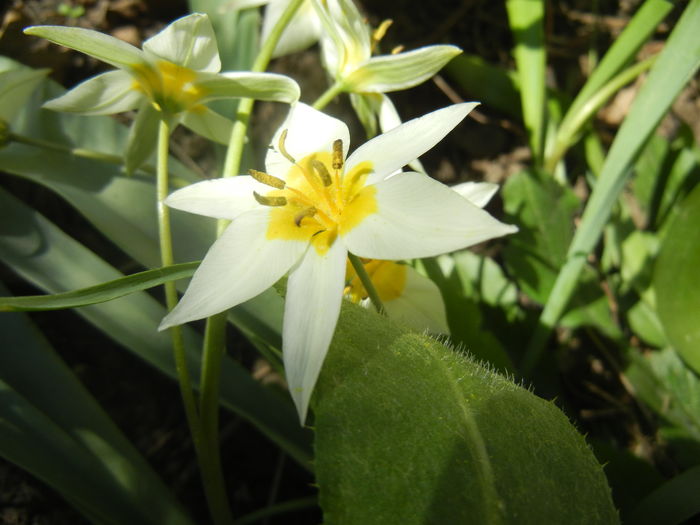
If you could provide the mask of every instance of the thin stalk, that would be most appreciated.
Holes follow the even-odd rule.
[[[188,369],[184,344],[180,326],[170,328],[177,375],[187,421],[199,463],[206,496],[214,522],[218,525],[230,524],[233,520],[225,500],[225,491],[221,482],[214,474],[216,469],[212,466],[211,457],[205,443],[195,397]],[[174,264],[169,209],[164,203],[169,191],[168,178],[168,144],[170,133],[170,124],[165,116],[160,122],[158,135],[157,156],[157,207],[161,260],[163,267]],[[171,311],[176,305],[178,300],[175,282],[171,281],[164,283],[167,310]],[[223,493],[224,505],[220,504]]]
[[[556,137],[553,150],[546,160],[545,167],[545,172],[552,173],[558,163],[572,144],[576,136],[582,128],[594,114],[599,109],[617,92],[624,86],[636,78],[642,73],[650,68],[656,60],[656,56],[652,56],[623,71],[612,79],[586,101],[569,111],[562,122]]]
[[[371,301],[378,313],[383,314],[384,310],[383,304],[375,287],[372,281],[360,259],[356,256],[354,254],[348,253],[348,258],[353,266],[354,269],[368,294]]]
[[[345,87],[344,82],[337,81],[332,85],[322,94],[319,97],[312,105],[313,109],[322,110],[329,103],[339,94],[344,91]]]

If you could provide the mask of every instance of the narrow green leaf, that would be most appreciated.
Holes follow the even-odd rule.
[[[546,92],[545,88],[546,70],[546,48],[544,38],[544,27],[545,3],[541,0],[506,0],[506,7],[510,26],[515,42],[515,47],[513,51],[519,80],[523,117],[529,136],[529,140],[533,155],[537,163],[541,162],[543,153],[545,128]]]
[[[325,523],[348,525],[373,523],[405,525],[435,523],[521,524],[525,523],[610,524],[619,522],[603,472],[582,437],[557,407],[433,339],[408,332],[385,318],[351,304],[345,304],[317,387],[315,408],[316,470]]]
[[[567,253],[567,261],[559,274],[542,313],[535,332],[530,342],[522,368],[524,374],[529,374],[537,362],[550,331],[561,316],[575,288],[588,255],[594,249],[609,218],[613,207],[624,185],[634,159],[679,92],[695,72],[700,64],[700,41],[697,37],[697,29],[700,25],[700,0],[692,0],[682,15],[635,100],[613,143],[599,178],[584,212],[581,222]]]
[[[192,262],[141,272],[94,286],[59,294],[15,297],[0,297],[0,311],[34,311],[62,309],[79,307],[109,301],[139,291],[145,290],[162,284],[169,281],[191,277],[198,266],[200,262]]]
[[[663,240],[659,256],[654,269],[653,285],[657,299],[657,310],[667,336],[673,346],[683,358],[696,372],[700,374],[700,325],[697,320],[700,310],[700,281],[697,276],[700,266],[700,231],[697,227],[700,223],[700,185],[697,185],[690,195],[683,201]]]
[[[675,525],[683,523],[700,513],[700,500],[697,496],[700,491],[700,466],[696,466],[673,478],[647,496],[629,516],[628,523],[633,523],[637,525],[656,525],[660,523],[667,525]]]

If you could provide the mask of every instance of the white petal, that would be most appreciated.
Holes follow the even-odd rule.
[[[255,210],[239,216],[212,246],[194,275],[185,294],[176,307],[162,320],[159,330],[210,316],[228,309],[254,297],[270,287],[280,278],[297,262],[308,246],[308,242],[268,240],[266,235],[269,219],[269,210]]]
[[[0,72],[0,118],[7,123],[12,122],[17,114],[22,111],[27,100],[32,94],[39,84],[41,84],[50,71],[49,69],[43,69],[35,70],[27,68],[21,69],[13,69]]]
[[[204,106],[200,106],[193,110],[187,111],[182,116],[182,124],[196,133],[208,139],[222,144],[227,145],[229,141],[233,126],[233,122],[225,117]]]
[[[361,162],[368,161],[372,163],[375,172],[368,178],[368,183],[373,183],[382,180],[403,167],[430,149],[455,128],[478,103],[463,103],[446,107],[405,123],[367,142],[354,151],[347,160],[345,169],[346,173]]]
[[[402,121],[395,106],[387,95],[381,94],[373,94],[381,98],[378,110],[378,117],[380,129],[384,133],[401,125]],[[416,159],[408,163],[409,167],[418,172],[425,173],[425,169],[422,164],[418,159]]]
[[[105,115],[123,112],[135,109],[144,96],[133,88],[134,79],[128,73],[119,70],[100,74],[78,85],[63,95],[44,104],[45,108],[57,111],[72,112],[88,115]]]
[[[321,23],[309,0],[303,2],[290,22],[284,30],[276,46],[273,54],[274,58],[301,51],[311,46],[318,40],[321,30]],[[289,4],[286,0],[275,0],[270,2],[266,9],[263,22],[261,38],[264,43],[277,22]]]
[[[168,206],[179,210],[215,218],[231,220],[248,211],[262,208],[253,197],[253,190],[261,194],[270,190],[270,188],[256,181],[251,176],[241,176],[222,178],[204,181],[189,185],[172,193],[165,201]]]
[[[287,152],[297,161],[312,153],[325,151],[332,152],[332,144],[337,139],[342,139],[344,151],[346,155],[349,144],[349,132],[347,126],[339,120],[329,116],[302,103],[292,105],[288,117],[275,134],[268,150],[265,162],[267,172],[283,179],[291,167],[291,163],[279,152],[278,147],[280,137],[283,131],[287,130],[285,145]]]
[[[470,201],[475,205],[482,208],[488,203],[498,190],[499,188],[498,184],[482,182],[470,182],[461,183],[451,187],[451,189]]]
[[[205,94],[202,98],[202,102],[216,99],[240,97],[246,97],[264,100],[279,101],[289,103],[296,102],[299,98],[300,90],[298,84],[292,79],[284,75],[270,73],[226,72],[219,74],[199,74],[196,82],[197,87],[202,89]]]
[[[194,13],[174,21],[159,33],[144,42],[142,46],[147,55],[154,56],[197,71],[217,73],[221,67],[214,30],[207,15],[198,13]]]
[[[344,286],[347,252],[341,241],[336,241],[323,257],[311,246],[298,267],[291,272],[288,280],[285,307],[283,331],[283,356],[287,381],[302,424],[305,421],[310,398],[333,335],[339,314]]]
[[[368,216],[358,225],[345,235],[345,242],[349,251],[361,257],[392,260],[417,258],[433,256],[463,248],[496,237],[517,231],[516,227],[503,224],[444,185],[422,174],[408,172],[396,175],[376,185],[377,213]]]
[[[405,323],[415,330],[446,334],[450,332],[447,324],[446,311],[439,288],[432,280],[420,274],[412,267],[406,266],[406,283],[402,294],[397,298],[383,302],[387,314],[392,318],[398,319]]]
[[[92,30],[74,27],[52,26],[35,26],[24,29],[24,33],[41,37],[60,45],[74,49],[119,68],[128,68],[144,62],[143,52],[137,48],[117,38]]]

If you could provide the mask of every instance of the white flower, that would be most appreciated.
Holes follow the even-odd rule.
[[[105,34],[83,28],[55,26],[36,26],[25,29],[25,33],[42,37],[61,45],[86,53],[120,69],[98,75],[84,82],[65,94],[45,104],[48,109],[91,115],[104,115],[140,109],[130,133],[126,156],[128,171],[140,165],[154,149],[159,114],[168,118],[177,117],[183,124],[202,136],[224,144],[228,142],[232,125],[230,121],[205,106],[208,101],[222,98],[241,97],[293,102],[299,98],[299,86],[290,78],[280,75],[266,73],[232,72],[219,73],[221,65],[214,32],[207,15],[195,13],[174,21],[158,34],[145,41],[141,50],[125,42]]]
[[[361,145],[346,159],[350,136],[346,125],[303,104],[296,104],[274,138],[266,159],[266,173],[251,171],[251,175],[200,182],[175,192],[165,201],[169,206],[186,211],[234,221],[208,251],[178,306],[162,321],[160,329],[213,315],[254,297],[288,273],[283,332],[283,353],[288,384],[302,423],[306,416],[310,397],[334,332],[345,286],[346,262],[348,251],[362,258],[396,260],[433,256],[516,231],[515,227],[503,224],[438,181],[416,172],[400,172],[401,168],[436,144],[469,113],[476,103],[454,105],[406,123]]]

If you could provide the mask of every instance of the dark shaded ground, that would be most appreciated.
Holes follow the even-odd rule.
[[[192,449],[175,384],[112,343],[72,312],[51,312],[31,316],[73,370],[191,512],[199,524],[208,522]],[[52,67],[54,78],[68,87],[95,73],[102,66],[82,55],[21,37],[21,28],[37,23],[75,23],[111,33],[136,45],[175,18],[186,13],[186,2],[131,0],[87,0],[70,4],[85,6],[86,13],[74,22],[58,14],[60,1],[52,0],[12,1],[0,11],[0,52],[35,67]],[[432,43],[452,43],[495,64],[509,66],[511,41],[503,3],[484,0],[448,1],[378,0],[364,2],[374,26],[387,17],[395,21],[384,41],[386,51],[401,43],[409,49]],[[314,495],[313,478],[290,460],[248,424],[224,413],[222,419],[222,444],[224,471],[229,473],[229,492],[238,516],[265,506],[271,500],[278,501]],[[443,182],[484,179],[501,182],[529,160],[522,125],[482,106],[475,116],[423,158],[427,171]],[[601,16],[589,14],[590,1],[574,0],[550,5],[552,14],[547,26],[552,84],[562,87],[577,86],[586,67],[585,57],[592,43],[603,50],[623,27],[636,2],[600,2]],[[0,461],[0,524],[75,525],[86,522],[50,489],[12,465]],[[4,178],[2,185],[39,210],[80,241],[103,254],[116,266],[129,265],[129,259],[55,197],[25,182]],[[581,384],[592,378],[586,352],[573,356],[564,371],[575,399],[574,414],[580,416],[582,430],[596,426],[607,405]],[[450,104],[450,87],[431,82],[391,96],[405,120]],[[320,512],[314,509],[267,522],[288,524],[321,522]],[[17,295],[35,293],[6,268],[0,268],[0,278]],[[276,70],[313,66],[318,62],[314,51],[295,59],[273,65]],[[230,352],[251,363],[254,355],[237,334],[231,334]],[[606,370],[592,377],[599,387],[619,397],[624,396]],[[630,427],[624,422],[615,430],[623,441],[629,437]],[[620,120],[613,117],[599,124],[614,130]],[[279,492],[271,494],[274,477],[280,476]],[[690,120],[700,121],[688,108],[684,114]],[[347,112],[347,105],[333,106],[331,110]],[[468,92],[458,95],[470,100]]]

